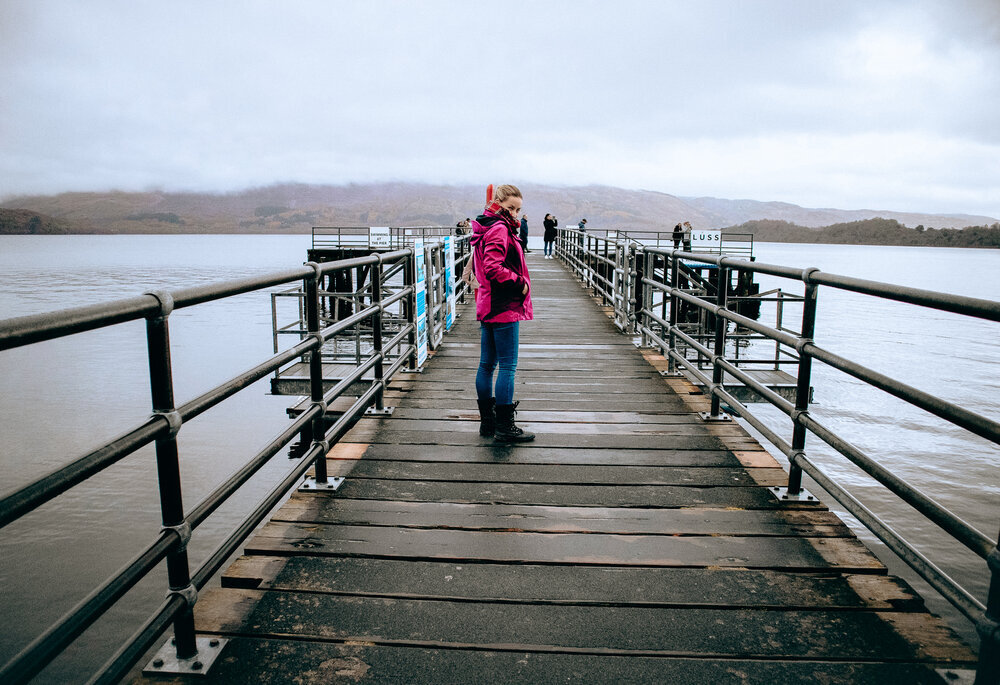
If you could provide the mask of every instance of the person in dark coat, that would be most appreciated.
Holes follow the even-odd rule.
[[[546,214],[543,222],[544,230],[543,238],[544,242],[544,259],[553,259],[553,252],[554,242],[557,236],[557,231],[558,221],[552,214]]]
[[[519,240],[522,244],[522,248],[525,253],[529,253],[528,244],[528,223],[526,215],[521,217],[520,226],[520,233]]]

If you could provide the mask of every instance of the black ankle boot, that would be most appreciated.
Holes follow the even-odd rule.
[[[496,405],[496,426],[494,436],[496,441],[501,442],[524,442],[534,440],[535,435],[527,432],[516,426],[514,421],[516,412],[517,402],[509,405]]]
[[[477,400],[480,416],[480,427],[479,432],[481,436],[490,437],[494,436],[496,422],[495,407],[495,399],[493,398],[487,401]]]

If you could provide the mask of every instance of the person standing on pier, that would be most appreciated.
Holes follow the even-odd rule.
[[[499,185],[481,216],[472,222],[473,268],[480,286],[476,291],[476,315],[481,324],[481,356],[475,382],[480,416],[480,435],[493,435],[498,442],[521,442],[533,440],[535,436],[514,424],[517,404],[513,399],[515,374],[518,356],[519,322],[533,319],[529,275],[518,233],[520,226],[518,218],[523,202],[520,190],[512,185]],[[494,390],[493,375],[498,365],[498,371]]]
[[[553,259],[553,252],[554,242],[557,236],[557,231],[558,221],[552,214],[546,214],[543,222],[544,230],[543,238],[544,242],[544,259]]]
[[[681,223],[675,225],[672,233],[673,247],[674,251],[680,249],[681,245],[684,235],[684,229]]]
[[[520,223],[520,234],[519,238],[524,253],[531,252],[528,248],[528,233],[529,229],[526,215],[522,215]]]

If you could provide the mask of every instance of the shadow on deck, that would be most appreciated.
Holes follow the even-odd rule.
[[[557,261],[543,261],[537,253],[531,256],[536,320],[522,325],[518,375],[519,423],[539,436],[533,443],[503,447],[479,436],[473,379],[478,359],[478,327],[471,304],[421,374],[398,375],[385,399],[397,409],[392,417],[364,419],[328,454],[329,472],[348,479],[336,494],[293,494],[225,573],[221,587],[205,592],[195,609],[198,631],[232,639],[209,676],[192,682],[230,683],[431,682],[919,683],[954,682],[962,669],[974,667],[974,655],[904,581],[894,577],[837,517],[820,504],[779,503],[767,489],[787,479],[777,462],[736,423],[706,424],[697,417],[709,401],[685,380],[661,378],[662,359],[635,349]],[[151,677],[143,682],[185,682]]]

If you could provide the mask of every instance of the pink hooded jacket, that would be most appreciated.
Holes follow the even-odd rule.
[[[533,311],[530,296],[530,279],[521,244],[512,230],[499,215],[487,211],[472,222],[473,234],[471,241],[474,251],[474,270],[481,287],[476,290],[476,319],[486,323],[505,323],[533,319]],[[523,295],[524,285],[528,285],[528,293]]]

